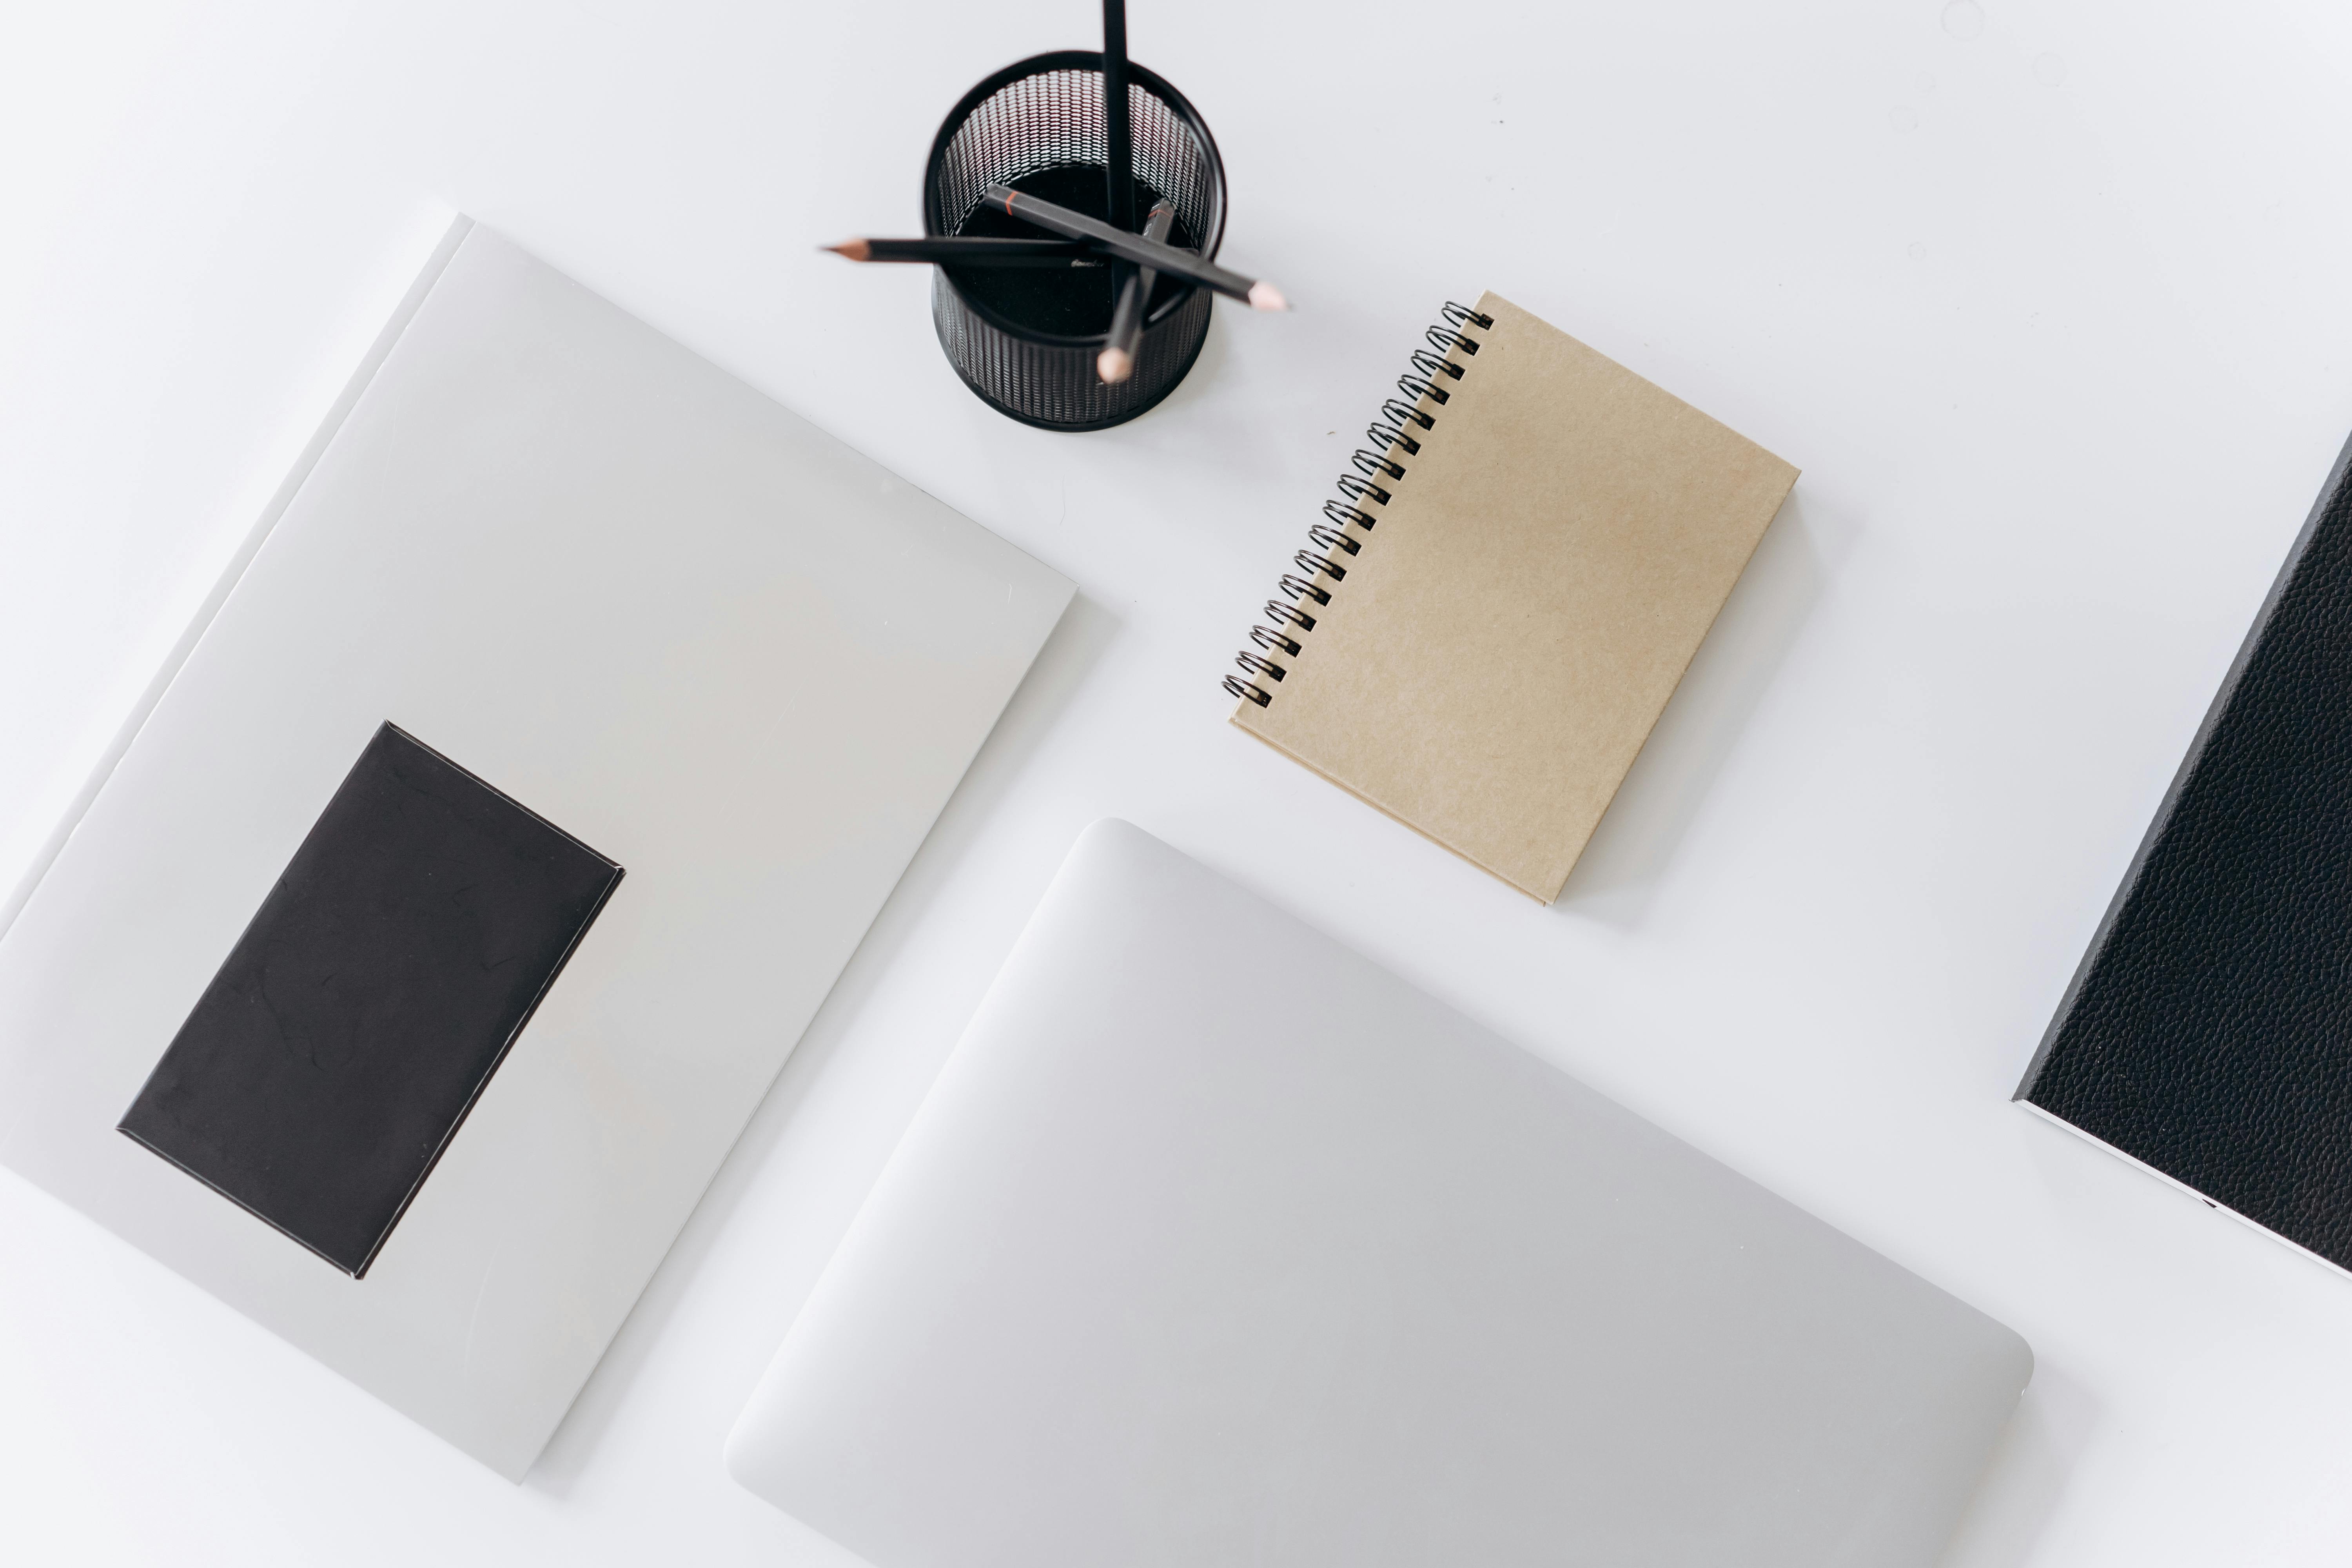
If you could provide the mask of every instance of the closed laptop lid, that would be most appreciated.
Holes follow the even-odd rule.
[[[2011,1331],[1502,1040],[1128,824],[1101,822],[1081,837],[731,1435],[727,1461],[740,1482],[881,1568],[1067,1568],[1183,1564],[1931,1564],[2031,1373],[2031,1352]]]

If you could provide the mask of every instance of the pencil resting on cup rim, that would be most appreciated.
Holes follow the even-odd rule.
[[[913,263],[961,266],[1070,268],[1095,268],[1107,264],[1106,254],[1078,240],[956,236],[907,238],[856,238],[819,248],[857,262]]]
[[[1190,252],[1128,232],[1060,205],[1022,193],[1001,184],[990,184],[982,193],[982,200],[1013,216],[1071,238],[1080,239],[1121,258],[1242,300],[1261,310],[1287,310],[1288,303],[1279,289],[1268,281],[1249,279]]]
[[[1155,268],[1140,267],[1129,269],[1129,275],[1119,287],[1105,346],[1097,357],[1097,374],[1105,384],[1116,384],[1127,381],[1133,373],[1136,349],[1140,334],[1144,311],[1158,277]],[[1143,227],[1143,237],[1163,243],[1173,226],[1177,208],[1164,198],[1154,205]]]

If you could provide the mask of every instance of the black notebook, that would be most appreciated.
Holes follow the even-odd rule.
[[[2352,1269],[2352,491],[2347,445],[2259,616],[2018,1091],[2023,1100],[2333,1263]]]
[[[362,1277],[556,976],[620,880],[622,868],[388,722],[377,731],[178,1032],[120,1125],[122,1131],[354,1277]]]

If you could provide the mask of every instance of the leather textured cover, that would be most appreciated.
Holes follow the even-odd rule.
[[[2228,677],[2018,1091],[2018,1097],[2340,1267],[2352,1268],[2352,488],[2347,445]]]
[[[622,876],[621,868],[388,722],[376,732],[173,1039],[119,1129],[352,1276],[362,1278]]]

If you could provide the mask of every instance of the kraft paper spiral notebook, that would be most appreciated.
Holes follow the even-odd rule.
[[[131,731],[0,937],[0,1161],[498,1472],[520,1479],[562,1420],[982,745],[1074,593],[1067,580],[502,237],[460,220],[425,269]],[[319,1445],[382,1443],[383,1434],[319,1432]]]
[[[2352,949],[2352,444],[2336,463],[2109,908],[2017,1092],[2030,1107],[2339,1268],[2352,1270],[2352,988],[2345,984]]]
[[[1474,310],[1450,304],[1398,386],[1409,402],[1391,398],[1297,563],[1226,686],[1240,700],[1234,723],[1539,901],[1552,902],[1798,473],[1790,464],[1497,295],[1486,294]]]

